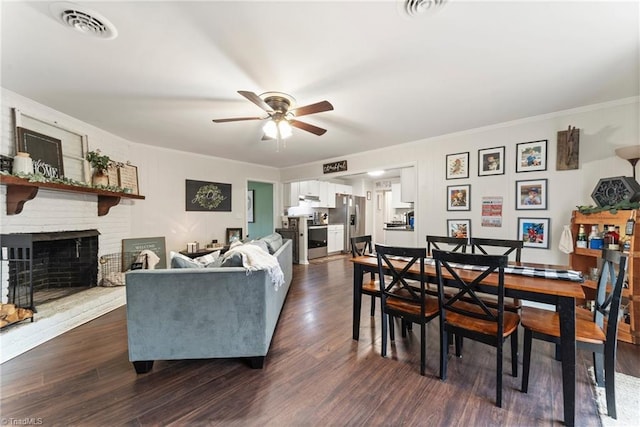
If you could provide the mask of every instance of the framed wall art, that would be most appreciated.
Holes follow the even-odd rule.
[[[547,140],[539,140],[537,141],[518,143],[516,146],[516,172],[545,171],[547,168]]]
[[[255,190],[248,190],[247,195],[247,220],[250,224],[255,222],[254,213],[254,208],[255,204],[254,200]]]
[[[539,179],[537,180],[526,180],[516,181],[516,210],[533,210],[537,209],[542,210],[547,210],[547,179]]]
[[[469,238],[471,235],[471,219],[447,219],[447,234],[449,237],[462,238]]]
[[[139,194],[138,177],[138,171],[136,166],[126,164],[118,168],[119,186],[126,189],[130,189],[132,194]]]
[[[62,152],[62,143],[60,139],[55,138],[21,127],[17,127],[17,134],[18,142],[17,148],[19,152],[28,152],[33,162],[34,172],[41,174],[48,178],[60,178],[64,177],[63,159]]]
[[[186,198],[185,202],[186,206],[186,211],[206,211],[231,212],[231,184],[227,184],[192,180],[186,180]]]
[[[227,228],[226,231],[226,244],[229,245],[234,242],[237,241],[241,241],[242,239],[242,228]]]
[[[500,147],[496,147],[478,150],[478,176],[482,176],[499,175],[504,174],[504,165],[505,145]]]
[[[469,152],[459,153],[446,155],[446,179],[456,179],[469,178]]]
[[[458,186],[447,186],[447,211],[470,211],[470,185],[460,185]]]
[[[524,248],[525,247],[548,249],[549,248],[550,230],[550,218],[530,218],[518,217],[518,238],[523,241]]]

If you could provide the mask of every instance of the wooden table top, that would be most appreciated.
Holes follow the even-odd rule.
[[[541,294],[584,299],[585,295],[581,283],[563,280],[527,276],[516,274],[509,274],[505,273],[505,288],[515,290]],[[368,267],[377,267],[377,258],[370,256],[360,256],[350,259],[353,263],[362,265]],[[468,280],[472,280],[479,272],[470,270],[456,269],[461,279]],[[491,273],[482,283],[489,285],[497,285],[498,277],[497,273]],[[425,263],[425,275],[432,277],[436,277],[436,266]],[[406,265],[406,261],[397,260],[393,260],[392,264],[400,270]],[[520,266],[528,266],[540,268],[546,266],[539,264],[519,263]],[[419,264],[414,264],[409,271],[415,274],[419,274]],[[451,278],[451,275],[443,268],[444,277]],[[550,266],[546,265],[547,268],[557,268],[560,266]]]

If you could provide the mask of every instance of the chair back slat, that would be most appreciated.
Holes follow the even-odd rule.
[[[621,297],[627,265],[627,255],[615,250],[602,250],[602,265],[597,287],[596,294],[594,316],[594,322],[599,326],[604,329],[604,320],[607,320],[606,343],[615,343],[617,336]]]
[[[362,256],[368,254],[372,253],[372,235],[365,235],[359,236],[351,237],[350,241],[351,245],[351,249],[352,257]]]
[[[424,312],[425,286],[425,266],[426,248],[421,248],[395,247],[386,245],[376,244],[375,249],[378,260],[380,289],[384,308],[387,298],[396,299],[414,303],[420,303]],[[398,270],[394,267],[393,260],[394,257],[401,257],[407,260],[402,270]],[[409,278],[409,270],[415,265],[419,266],[419,277],[413,277]]]
[[[521,262],[521,253],[524,246],[524,242],[520,240],[497,239],[479,238],[474,237],[470,239],[471,252],[474,253],[478,252],[487,255],[491,253],[487,251],[487,247],[503,248],[505,251],[501,252],[502,255],[508,255],[515,253],[515,262]]]
[[[438,290],[441,307],[441,315],[445,321],[447,311],[478,319],[499,323],[499,330],[502,330],[502,320],[504,308],[504,269],[508,263],[508,256],[502,255],[468,254],[442,251],[436,249],[431,253],[436,263],[436,269],[438,285]],[[498,273],[498,284],[497,291],[498,301],[497,310],[489,308],[482,299],[477,295],[478,287],[489,274]],[[479,270],[464,270],[470,272],[471,279],[463,279],[458,273],[454,264],[470,265],[483,268]],[[454,287],[460,290],[456,293],[444,293],[444,286]],[[443,275],[443,268],[451,275],[453,279],[445,279]],[[456,304],[462,301],[466,304]]]
[[[457,252],[466,253],[466,249],[469,242],[467,238],[450,237],[446,236],[442,236],[426,235],[427,247],[427,253],[430,257],[432,254],[432,249],[443,250],[447,250],[453,252]],[[449,245],[448,249],[444,247],[440,247],[441,243],[443,246],[444,244]]]

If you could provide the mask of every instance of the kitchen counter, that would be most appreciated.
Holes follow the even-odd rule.
[[[397,227],[393,226],[395,227],[384,227],[383,229],[387,231],[409,231],[413,232],[414,230],[414,228],[410,228],[409,226],[403,226]]]

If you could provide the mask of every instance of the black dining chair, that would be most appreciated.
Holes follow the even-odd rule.
[[[359,256],[370,255],[372,254],[372,236],[370,235],[351,237],[350,241],[352,257],[354,258]],[[375,313],[376,298],[380,298],[380,293],[379,284],[375,279],[375,273],[372,272],[370,276],[370,280],[363,280],[363,284],[361,288],[361,293],[366,294],[371,296],[371,316],[373,317]]]
[[[621,296],[627,263],[627,256],[618,251],[608,250],[602,250],[602,266],[596,289],[595,309],[591,318],[576,313],[576,340],[577,348],[593,352],[594,373],[597,385],[605,388],[608,415],[612,418],[617,419],[615,399],[615,372],[618,328]],[[522,325],[524,329],[524,347],[522,391],[526,393],[528,389],[532,342],[533,338],[556,343],[560,343],[560,331],[559,316],[557,312],[531,307],[523,307],[521,311]]]
[[[507,255],[493,255],[457,253],[434,250],[432,255],[436,263],[436,272],[438,284],[440,319],[441,352],[440,357],[440,377],[444,382],[447,376],[448,338],[452,333],[457,337],[464,337],[496,347],[496,406],[502,407],[502,385],[503,345],[507,337],[511,339],[512,376],[517,377],[517,348],[518,344],[517,333],[519,318],[518,314],[504,310],[504,268],[508,265]],[[490,307],[477,295],[478,288],[486,277],[496,272],[498,282],[495,288],[497,295],[497,308]],[[464,279],[455,264],[471,265],[478,269],[465,270]],[[457,288],[458,292],[452,295],[444,291],[445,285]]]
[[[524,246],[524,242],[520,240],[496,239],[479,238],[473,237],[470,239],[471,253],[492,254],[498,254],[510,256],[514,255],[514,261],[520,264],[522,251]],[[505,303],[505,309],[510,311],[517,312],[521,309],[522,305],[520,300],[515,298],[506,298]],[[484,298],[490,302],[492,298],[488,296]]]
[[[453,252],[460,252],[465,253],[469,242],[467,238],[463,238],[443,236],[428,235],[426,236],[427,246],[427,252],[428,256],[432,256],[432,249],[443,250],[447,250]],[[440,245],[449,245],[446,247],[440,247]]]
[[[426,254],[426,248],[417,248],[395,247],[376,244],[375,249],[378,261],[382,314],[382,335],[381,356],[385,358],[387,349],[387,323],[389,327],[390,338],[394,340],[394,323],[388,318],[400,318],[403,323],[403,334],[405,324],[415,323],[420,325],[420,341],[421,351],[420,374],[425,376],[426,354],[426,324],[439,315],[437,299],[426,292],[425,260]],[[401,257],[406,261],[402,263],[402,268],[398,270],[394,264],[395,257]],[[413,266],[418,268],[418,274],[408,272]]]

